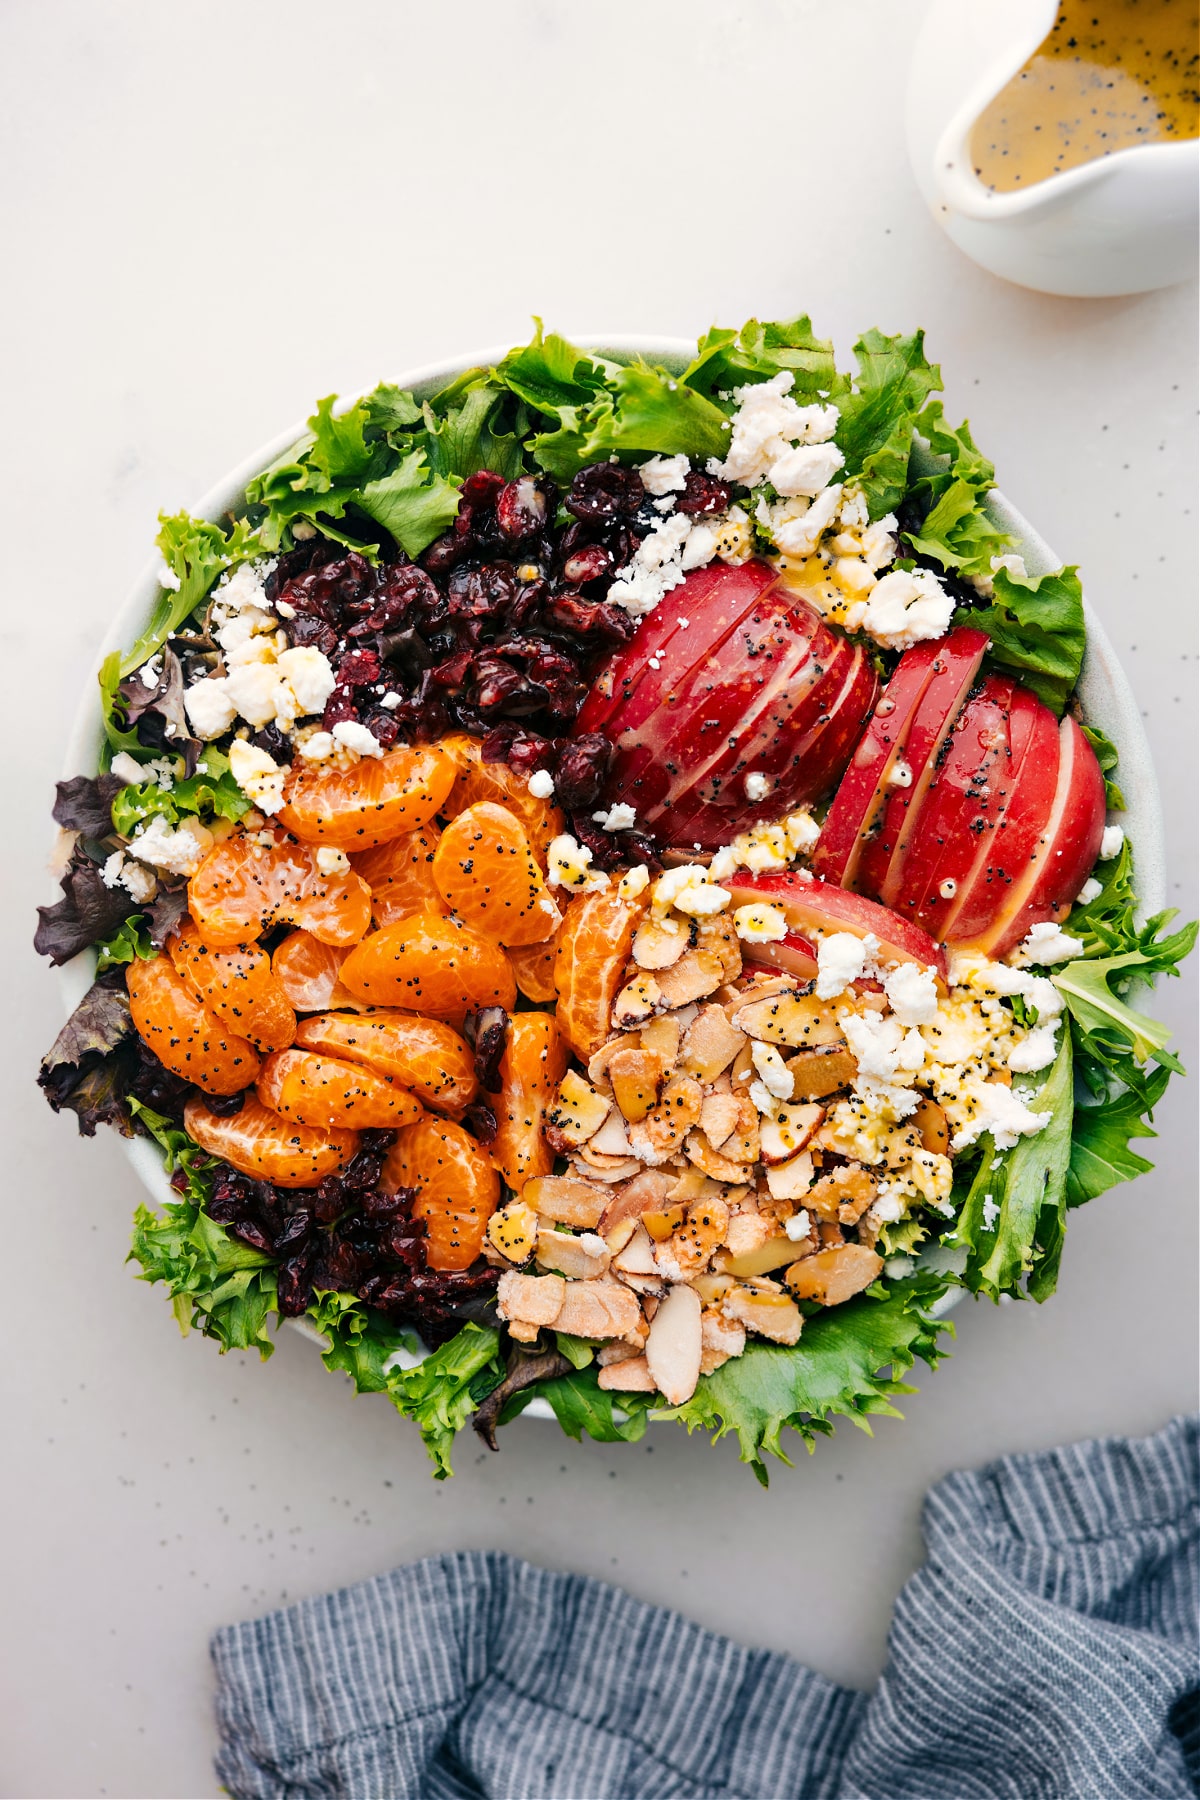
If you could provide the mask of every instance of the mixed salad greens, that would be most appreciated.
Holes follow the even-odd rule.
[[[546,477],[561,490],[595,465],[683,457],[699,472],[727,457],[736,390],[788,374],[796,401],[838,409],[833,442],[872,522],[896,515],[902,569],[934,571],[956,604],[952,622],[982,629],[991,641],[983,668],[1014,675],[1058,716],[1073,710],[1086,644],[1081,588],[1073,567],[1031,578],[987,507],[995,473],[965,426],[947,423],[921,335],[865,334],[849,375],[805,319],[710,330],[683,371],[596,357],[541,329],[492,368],[471,369],[426,400],[386,383],[346,408],[321,400],[304,439],[249,484],[239,515],[215,524],[182,514],[161,520],[161,591],[139,641],[99,670],[105,740],[98,771],[60,783],[53,814],[63,834],[62,898],[41,911],[36,947],[58,964],[93,955],[97,979],[44,1060],[40,1080],[53,1107],[73,1111],[89,1136],[101,1121],[155,1140],[178,1198],[162,1207],[138,1206],[130,1255],[146,1280],[164,1284],[181,1328],[269,1357],[279,1308],[279,1255],[234,1233],[209,1210],[219,1167],[182,1126],[182,1088],[133,1031],[124,971],[159,956],[186,913],[188,861],[254,816],[255,799],[230,768],[236,730],[201,739],[184,700],[188,675],[222,666],[214,612],[232,575],[331,544],[370,566],[409,562],[437,574],[465,514],[463,485],[487,470],[509,482]],[[636,1440],[654,1415],[739,1441],[741,1456],[765,1483],[764,1455],[785,1458],[784,1429],[811,1443],[841,1416],[868,1429],[872,1414],[893,1414],[915,1360],[933,1366],[942,1354],[937,1304],[957,1285],[979,1295],[1047,1300],[1056,1286],[1069,1210],[1152,1167],[1137,1148],[1178,1061],[1137,995],[1191,952],[1196,925],[1171,930],[1172,912],[1141,920],[1129,841],[1099,865],[1062,927],[1081,948],[1050,972],[1068,1019],[1050,1068],[1017,1082],[1052,1121],[999,1152],[988,1133],[955,1161],[951,1203],[934,1230],[909,1218],[886,1227],[886,1274],[845,1305],[812,1311],[795,1346],[757,1341],[705,1377],[683,1405],[601,1387],[593,1344],[559,1333],[553,1358],[512,1362],[494,1310],[476,1308],[427,1355],[416,1330],[350,1291],[318,1286],[304,1311],[327,1342],[323,1360],[418,1423],[439,1476],[448,1474],[454,1435],[478,1414],[485,1435],[542,1397],[570,1437]],[[372,626],[397,741],[508,726],[507,747],[525,730],[559,741],[583,692],[559,701],[546,652],[494,638],[526,684],[507,714],[477,666],[450,699],[428,679],[436,630]],[[587,676],[612,646],[573,596],[538,637]],[[760,486],[756,511],[741,515],[753,552],[771,554],[770,517],[781,496]],[[1114,747],[1084,718],[1114,812],[1123,807]],[[381,712],[364,685],[341,714],[382,733]],[[256,739],[281,758],[278,725],[265,725]]]

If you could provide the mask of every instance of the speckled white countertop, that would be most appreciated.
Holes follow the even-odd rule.
[[[942,239],[920,204],[904,157],[902,79],[920,0],[509,0],[444,0],[440,6],[225,0],[53,0],[0,15],[5,426],[2,445],[6,793],[19,844],[3,887],[6,941],[4,1279],[3,1794],[199,1796],[215,1793],[207,1638],[213,1626],[440,1549],[491,1546],[608,1578],[739,1638],[793,1653],[837,1680],[868,1684],[881,1666],[892,1597],[920,1556],[920,1496],[947,1468],[1093,1433],[1150,1431],[1195,1401],[1195,1091],[1179,1088],[1160,1110],[1156,1173],[1073,1216],[1059,1294],[1047,1307],[963,1305],[955,1355],[871,1440],[846,1426],[761,1493],[731,1451],[662,1427],[635,1448],[578,1447],[536,1421],[509,1427],[496,1458],[462,1444],[456,1480],[433,1487],[419,1441],[378,1399],[357,1399],[289,1332],[266,1367],[178,1336],[163,1300],[123,1264],[136,1186],[116,1140],[81,1141],[33,1093],[34,1064],[59,1027],[57,987],[28,949],[62,741],[106,621],[148,553],[157,506],[185,503],[312,402],[465,346],[526,336],[532,311],[562,330],[682,333],[807,309],[846,354],[858,327],[926,328],[956,415],[967,412],[1010,497],[1084,576],[1138,692],[1163,780],[1173,903],[1193,908],[1195,661],[1192,291],[1092,303],[1041,298],[984,276]],[[1192,981],[1159,995],[1186,1060],[1194,1061]]]

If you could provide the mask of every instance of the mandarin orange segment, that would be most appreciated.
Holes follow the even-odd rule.
[[[353,869],[322,873],[311,845],[286,840],[269,846],[237,834],[212,848],[188,883],[188,909],[205,944],[220,948],[230,947],[283,923],[300,926],[324,943],[347,946],[359,942],[370,925],[370,891]]]
[[[257,944],[246,943],[220,950],[204,944],[194,923],[185,917],[166,945],[176,972],[198,1000],[261,1050],[270,1051],[287,1047],[295,1039],[296,1015],[279,982],[273,977],[269,955]]]
[[[423,1115],[420,1103],[388,1077],[357,1064],[304,1049],[286,1049],[266,1057],[255,1086],[260,1100],[278,1114],[295,1123],[322,1128],[387,1128],[408,1125]]]
[[[441,740],[441,748],[457,764],[457,778],[447,800],[440,810],[450,820],[477,802],[491,802],[504,806],[519,818],[525,829],[540,867],[545,868],[549,843],[566,829],[566,818],[561,808],[529,792],[526,778],[502,762],[483,761],[479,741],[460,734]]]
[[[473,1053],[461,1035],[444,1021],[403,1012],[381,1010],[363,1018],[330,1013],[300,1021],[297,1033],[297,1044],[363,1065],[394,1080],[436,1111],[455,1114],[471,1103],[477,1091]]]
[[[553,1172],[554,1156],[542,1133],[544,1115],[553,1102],[568,1063],[567,1046],[553,1016],[543,1012],[522,1012],[511,1017],[508,1042],[501,1064],[501,1091],[492,1102],[497,1120],[497,1135],[489,1147],[492,1161],[509,1187],[519,1194],[529,1177],[547,1175]]]
[[[349,850],[365,849],[421,826],[433,817],[452,790],[457,772],[455,760],[436,746],[403,747],[378,757],[364,758],[348,769],[321,769],[318,765],[293,765],[284,785],[285,803],[275,817],[289,831],[305,842],[321,843]]]
[[[272,970],[290,1005],[298,1012],[314,1012],[337,1007],[358,1008],[362,1003],[341,984],[340,970],[352,947],[325,945],[306,931],[297,930],[290,933],[272,952]]]
[[[405,1186],[418,1188],[411,1215],[426,1222],[426,1260],[431,1270],[458,1271],[468,1268],[481,1251],[487,1224],[498,1203],[500,1186],[496,1171],[477,1143],[463,1128],[451,1122],[427,1118],[400,1131],[385,1160],[379,1185],[386,1194]]]
[[[313,1187],[348,1163],[358,1150],[360,1140],[358,1131],[312,1128],[289,1122],[262,1104],[253,1092],[248,1092],[240,1112],[225,1117],[212,1112],[199,1097],[192,1097],[185,1106],[184,1123],[189,1136],[204,1150],[247,1175],[288,1189]]]
[[[553,937],[544,942],[526,946],[508,946],[506,951],[520,993],[535,1003],[551,1003],[557,998],[554,977],[557,938]]]
[[[498,1004],[510,1011],[515,1003],[516,987],[512,969],[502,949],[467,926],[429,912],[410,915],[371,935],[355,948],[341,968],[342,983],[360,998],[369,1003],[457,1018],[471,1008]]]
[[[633,936],[645,908],[623,902],[611,888],[575,896],[568,905],[558,940],[555,968],[555,983],[559,998],[555,1016],[570,1047],[585,1062],[607,1040],[612,1007],[630,956]]]
[[[543,943],[556,932],[562,916],[547,889],[523,826],[513,811],[491,802],[479,802],[464,810],[444,829],[431,864],[434,881],[448,908],[483,935],[505,945]]]
[[[402,834],[380,845],[351,856],[352,865],[371,890],[373,914],[376,924],[382,926],[420,910],[449,911],[435,883],[432,866],[438,841],[437,829],[423,828]]]
[[[237,1093],[254,1081],[260,1066],[259,1054],[245,1037],[231,1032],[227,1025],[193,995],[166,955],[147,960],[135,958],[125,971],[133,1027],[167,1069],[211,1094],[225,1096]]]

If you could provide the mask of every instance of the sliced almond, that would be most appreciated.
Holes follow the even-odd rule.
[[[670,918],[658,920],[648,916],[638,929],[633,941],[631,956],[640,969],[657,972],[672,967],[691,946],[691,931],[681,920]]]
[[[739,1121],[739,1106],[732,1094],[710,1093],[704,1097],[700,1117],[700,1127],[712,1146],[719,1150],[724,1139],[729,1136]]]
[[[640,1304],[628,1287],[608,1276],[591,1280],[565,1281],[561,1306],[552,1323],[555,1329],[571,1335],[591,1339],[625,1338],[640,1343],[644,1329]]]
[[[949,1125],[945,1111],[938,1103],[924,1096],[912,1116],[911,1122],[919,1134],[923,1148],[929,1153],[949,1155]]]
[[[659,1210],[649,1210],[642,1214],[642,1222],[650,1236],[656,1242],[665,1242],[678,1227],[682,1225],[686,1216],[686,1209],[681,1205],[672,1204]]]
[[[629,1272],[622,1272],[616,1277],[632,1291],[643,1296],[643,1306],[647,1317],[650,1317],[650,1307],[666,1290],[666,1283],[660,1275],[650,1276]]]
[[[805,1149],[824,1118],[824,1109],[818,1105],[775,1102],[770,1114],[763,1117],[760,1126],[760,1159],[767,1164],[786,1162]]]
[[[537,1213],[531,1204],[523,1197],[496,1211],[488,1221],[487,1236],[491,1245],[509,1264],[524,1264],[534,1252],[538,1228]]]
[[[609,1250],[603,1239],[591,1232],[577,1237],[571,1233],[543,1227],[537,1234],[536,1256],[539,1266],[550,1269],[574,1280],[585,1280],[605,1275],[611,1261]]]
[[[631,1228],[631,1234],[625,1246],[613,1258],[612,1267],[616,1272],[646,1275],[654,1275],[658,1272],[653,1249],[653,1241],[645,1227],[640,1221],[628,1221]]]
[[[588,1079],[595,1085],[607,1080],[608,1065],[613,1055],[628,1047],[629,1041],[627,1035],[621,1034],[611,1038],[592,1055],[587,1064]]]
[[[636,1355],[627,1359],[601,1367],[597,1379],[599,1387],[605,1391],[626,1392],[654,1392],[657,1385],[645,1355]]]
[[[721,983],[723,976],[723,965],[720,957],[711,950],[688,950],[671,968],[660,971],[657,984],[667,1009],[703,999],[712,994]]]
[[[599,1224],[601,1235],[607,1235],[621,1220],[638,1218],[646,1211],[663,1210],[673,1178],[667,1173],[656,1170],[640,1169],[631,1180],[627,1180],[610,1198]]]
[[[749,1086],[758,1079],[757,1070],[753,1061],[752,1047],[754,1040],[746,1039],[734,1060],[729,1070],[732,1092],[748,1092]]]
[[[702,1131],[696,1130],[689,1134],[684,1146],[687,1157],[705,1176],[716,1182],[728,1183],[737,1182],[743,1173],[742,1165],[731,1161],[712,1148],[710,1141]]]
[[[834,1006],[811,997],[792,992],[754,1000],[738,1008],[731,1021],[736,1028],[761,1041],[803,1049],[820,1045],[845,1043],[837,1021]]]
[[[769,1192],[774,1199],[795,1201],[805,1198],[813,1184],[815,1175],[812,1154],[806,1149],[785,1161],[768,1166],[766,1172]]]
[[[656,1252],[656,1266],[663,1270],[681,1271],[685,1280],[703,1271],[714,1253],[723,1242],[729,1221],[729,1211],[723,1200],[716,1198],[690,1208],[684,1222]]]
[[[641,1166],[637,1159],[633,1157],[606,1155],[594,1150],[591,1145],[586,1145],[578,1153],[577,1173],[583,1178],[615,1184],[629,1179],[638,1173]]]
[[[795,1260],[799,1252],[799,1244],[771,1227],[771,1234],[755,1247],[735,1255],[727,1253],[716,1259],[720,1272],[743,1279],[762,1276],[784,1267]]]
[[[587,1148],[597,1154],[609,1157],[629,1158],[632,1154],[625,1121],[619,1110],[614,1107],[600,1128],[589,1141]]]
[[[681,1149],[688,1132],[698,1122],[704,1094],[698,1083],[690,1078],[676,1077],[664,1086],[657,1105],[640,1121],[629,1126],[629,1140],[633,1154],[652,1166],[662,1165],[676,1150]]]
[[[695,947],[699,950],[712,952],[721,960],[723,982],[734,982],[741,974],[743,963],[741,948],[733,918],[728,911],[711,915],[699,921]]]
[[[798,1341],[804,1321],[795,1302],[782,1293],[738,1285],[731,1289],[723,1301],[722,1312],[726,1319],[739,1321],[748,1329],[775,1342],[791,1346]]]
[[[716,1197],[727,1198],[727,1192],[723,1184],[711,1179],[696,1166],[685,1166],[674,1178],[669,1189],[669,1200],[671,1204],[678,1204],[688,1207]]]
[[[680,1070],[704,1082],[712,1082],[727,1068],[747,1041],[744,1034],[734,1029],[727,1019],[723,1008],[716,1004],[709,1004],[700,1008],[696,1017],[683,1036],[679,1053]]]
[[[806,1208],[816,1216],[832,1221],[835,1217],[840,1224],[856,1224],[878,1195],[877,1179],[859,1164],[851,1164],[830,1171],[819,1180],[805,1197]]]
[[[693,1278],[690,1284],[698,1293],[706,1307],[719,1305],[734,1284],[729,1275],[706,1273]]]
[[[869,1286],[883,1269],[883,1259],[875,1252],[860,1244],[842,1244],[804,1258],[788,1269],[784,1279],[797,1296],[828,1306],[841,1304]]]
[[[500,1318],[512,1324],[519,1323],[536,1330],[540,1327],[550,1325],[557,1317],[562,1306],[567,1284],[560,1275],[532,1276],[509,1271],[500,1275],[497,1291],[497,1308]]]
[[[711,1374],[725,1362],[744,1353],[746,1340],[745,1327],[739,1322],[725,1319],[718,1311],[710,1308],[703,1311],[701,1321],[701,1374]]]
[[[728,1255],[737,1257],[748,1254],[760,1247],[776,1234],[776,1225],[772,1219],[755,1211],[745,1210],[731,1214],[725,1240]]]
[[[657,1309],[646,1343],[646,1360],[656,1388],[671,1405],[681,1405],[694,1393],[700,1370],[702,1343],[700,1297],[691,1287],[679,1285],[672,1287]]]
[[[612,1026],[619,1030],[633,1030],[668,1004],[658,983],[652,975],[645,973],[636,976],[622,987],[615,1000],[612,1013]]]
[[[624,1340],[610,1340],[600,1346],[596,1354],[596,1362],[602,1369],[638,1357],[640,1353],[639,1346]]]
[[[676,1062],[679,1050],[681,1028],[678,1016],[674,1014],[662,1014],[646,1022],[641,1029],[640,1036],[642,1047],[660,1056],[665,1068],[670,1069]]]
[[[799,991],[795,977],[780,975],[776,976],[757,976],[742,987],[733,989],[727,998],[723,997],[722,1002],[730,1018],[743,1006],[755,1000],[783,993],[793,994]]]
[[[736,1127],[719,1147],[721,1154],[734,1163],[745,1164],[758,1162],[760,1155],[760,1127],[758,1110],[747,1095],[740,1095],[736,1097],[738,1116]]]
[[[522,1199],[543,1218],[583,1229],[596,1229],[610,1197],[603,1186],[587,1181],[550,1175],[530,1178],[522,1191]]]
[[[563,1151],[582,1145],[591,1139],[606,1119],[611,1109],[611,1102],[600,1095],[574,1070],[569,1070],[561,1082],[555,1103],[548,1116],[545,1130],[547,1139],[553,1148]]]
[[[611,1255],[615,1258],[628,1243],[638,1227],[638,1221],[633,1217],[621,1219],[609,1230],[601,1233],[609,1249]]]
[[[666,1073],[666,1066],[657,1054],[639,1045],[629,1045],[610,1059],[607,1070],[618,1108],[626,1121],[637,1122],[644,1118],[657,1103],[660,1089]]]
[[[857,1074],[856,1062],[845,1045],[832,1044],[803,1051],[788,1060],[786,1065],[793,1079],[793,1099],[798,1100],[819,1100],[852,1083]]]

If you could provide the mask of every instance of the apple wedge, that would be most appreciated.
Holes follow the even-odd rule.
[[[794,872],[755,874],[739,872],[721,884],[732,893],[731,904],[734,908],[764,900],[780,908],[811,958],[813,937],[846,931],[861,938],[873,934],[880,943],[879,960],[883,963],[909,962],[934,969],[940,983],[945,984],[946,964],[943,950],[924,930],[881,904],[826,881],[806,879]],[[787,944],[756,944],[755,958],[785,969],[790,965],[774,953]]]

